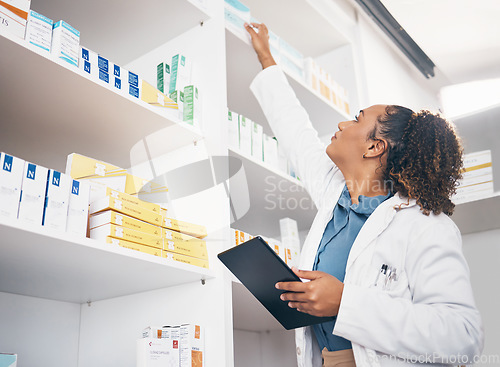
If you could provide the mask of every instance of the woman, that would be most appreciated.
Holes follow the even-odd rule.
[[[480,316],[474,304],[467,264],[462,254],[460,232],[448,216],[452,214],[455,205],[450,201],[462,168],[462,149],[453,127],[442,118],[427,111],[415,113],[406,108],[392,105],[377,105],[361,110],[354,120],[341,122],[325,151],[308,117],[271,55],[266,25],[253,23],[245,25],[263,69],[252,83],[251,87],[279,141],[319,209],[302,250],[300,264],[301,270],[294,269],[298,276],[309,281],[277,283],[276,287],[286,291],[281,298],[297,310],[318,316],[334,316],[334,321],[296,330],[298,366],[400,366],[423,363],[439,365],[454,365],[470,363],[482,351],[483,335]]]

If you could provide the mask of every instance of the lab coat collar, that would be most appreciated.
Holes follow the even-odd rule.
[[[416,206],[416,200],[402,197],[398,192],[394,196],[381,203],[370,216],[365,223],[358,234],[352,247],[347,261],[346,274],[349,268],[370,243],[380,235],[389,225],[398,211],[407,209]]]

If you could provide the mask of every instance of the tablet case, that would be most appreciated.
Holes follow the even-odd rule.
[[[280,295],[286,291],[275,289],[275,283],[282,281],[302,281],[297,276],[288,266],[261,237],[256,237],[251,240],[243,243],[219,254],[218,257],[224,264],[276,319],[284,328],[288,330],[300,327],[331,321],[334,317],[317,317],[301,312],[289,307],[287,301],[280,300]]]

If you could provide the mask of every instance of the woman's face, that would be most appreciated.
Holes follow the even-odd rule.
[[[368,139],[369,134],[373,131],[376,126],[378,116],[385,114],[386,105],[375,105],[361,110],[354,120],[345,121],[338,124],[339,129],[331,139],[331,142],[326,149],[326,153],[330,158],[339,168],[346,167],[359,161],[363,160],[363,154],[369,154],[370,147],[373,146],[373,141]]]

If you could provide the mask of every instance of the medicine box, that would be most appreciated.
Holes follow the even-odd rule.
[[[178,113],[177,118],[182,121],[184,117],[184,91],[183,91],[176,90],[169,94],[169,98],[178,104]]]
[[[192,84],[188,86],[184,87],[184,93],[183,116],[183,121],[193,126],[200,128],[202,119],[202,108],[201,95],[198,88]]]
[[[87,48],[82,46],[80,47],[79,64],[79,68],[89,75],[94,78],[98,78],[99,73],[98,72],[98,55],[94,52]]]
[[[283,148],[282,147],[278,142],[278,169],[284,173],[288,173],[288,160]]]
[[[131,204],[140,206],[147,210],[154,212],[161,215],[161,209],[160,205],[142,200],[135,196],[118,191],[111,188],[106,188],[106,195],[114,198]],[[137,177],[130,175],[127,177],[127,186],[132,184],[128,182],[133,179]]]
[[[141,88],[141,100],[149,104],[156,106],[168,108],[177,110],[178,108],[177,103],[164,94],[154,87],[145,81],[142,81]]]
[[[5,0],[0,2],[0,27],[7,32],[16,36],[23,39],[25,38],[26,25],[28,18],[28,13],[30,9],[31,0]]]
[[[189,256],[201,259],[208,260],[208,254],[206,246],[206,242],[202,240],[182,241],[171,240],[165,239],[163,249],[167,251]]]
[[[85,237],[87,233],[88,216],[90,196],[90,186],[88,182],[75,180],[73,179],[71,183],[71,188],[69,198],[66,232],[79,237]]]
[[[159,249],[163,249],[163,240],[161,237],[155,236],[149,234],[113,224],[106,224],[96,228],[90,229],[90,238],[100,240],[105,240],[107,236],[128,241],[152,247]]]
[[[237,246],[247,241],[248,241],[255,237],[243,231],[231,228],[231,234],[232,242],[231,242],[233,246]]]
[[[16,157],[7,154],[1,151],[0,156],[0,162],[1,166],[0,171],[0,216],[15,219],[18,217],[19,204],[20,200],[24,169],[25,161]]]
[[[239,149],[239,137],[238,132],[239,116],[236,112],[230,111],[228,108],[228,143],[229,147],[236,149]]]
[[[51,48],[52,36],[53,21],[45,16],[34,11],[30,9],[26,30],[26,35],[25,37],[26,41],[46,51],[50,52]]]
[[[244,4],[237,0],[225,0],[224,5],[224,10],[225,22],[226,26],[234,32],[246,38],[249,38],[249,34],[245,31],[244,24],[245,22],[250,23],[251,19],[250,9]]]
[[[296,221],[290,218],[282,218],[279,222],[280,225],[281,241],[284,247],[300,252],[300,240],[298,230],[298,226]]]
[[[131,217],[111,210],[109,210],[90,216],[89,223],[89,228],[92,229],[108,224],[113,224],[138,231],[157,237],[162,237],[162,228]]]
[[[42,223],[48,174],[48,168],[43,167],[29,162],[25,162],[23,176],[21,196],[19,208],[18,218],[27,224],[32,225],[41,225]]]
[[[162,327],[153,327],[149,326],[144,329],[142,333],[142,338],[152,338],[161,339],[163,331],[162,332]]]
[[[169,89],[168,93],[172,93],[176,90],[184,91],[185,87],[191,84],[192,63],[190,58],[185,55],[177,54],[172,57],[171,66],[171,72],[169,85]]]
[[[251,132],[252,126],[252,121],[244,116],[239,115],[239,148],[241,152],[245,155],[249,157],[251,156],[252,148]]]
[[[45,201],[45,208],[43,218],[43,225],[48,228],[51,228],[58,231],[66,231],[68,211],[70,193],[72,182],[71,177],[60,172],[51,169],[48,176],[47,189]]]
[[[202,326],[193,324],[180,325],[180,367],[205,367],[204,349],[205,347],[204,338],[204,330]]]
[[[205,226],[200,225],[178,220],[164,216],[162,226],[167,229],[179,232],[199,238],[203,238],[207,236],[207,231]]]
[[[80,32],[64,21],[61,20],[53,25],[52,44],[52,48],[51,53],[56,57],[66,61],[73,65],[78,66],[80,46]]]
[[[270,136],[263,134],[263,149],[264,161],[272,167],[277,169],[279,166],[278,149],[278,145],[277,140]]]
[[[285,41],[284,39],[280,38],[279,40],[279,44],[280,56],[288,58],[291,62],[295,63],[299,67],[303,68],[303,62],[304,58],[302,53],[301,53],[296,49]]]
[[[17,365],[17,354],[14,354],[0,353],[0,367],[16,367]]]
[[[179,361],[176,357],[176,353],[178,356],[178,351],[174,351],[171,341],[166,339],[149,338],[137,339],[136,359],[137,359],[136,367],[179,367]]]
[[[163,62],[157,65],[157,89],[166,94],[169,93],[170,83],[170,63]]]
[[[141,205],[134,204],[128,201],[124,201],[111,196],[106,196],[91,203],[89,211],[91,215],[93,214],[109,210],[112,210],[146,222],[160,227],[163,223],[163,219],[161,215],[145,208]]]
[[[168,251],[164,249],[162,254],[162,258],[163,257],[169,260],[174,261],[180,262],[191,265],[207,269],[209,268],[209,265],[208,260],[202,259],[197,258],[181,254]]]
[[[252,129],[251,133],[252,137],[252,156],[255,158],[259,161],[263,161],[263,129],[262,125],[252,121]]]
[[[162,256],[162,249],[157,248],[125,240],[111,237],[106,235],[105,239],[99,239],[104,241],[108,244],[118,246],[129,249],[160,257]]]
[[[68,155],[66,169],[65,173],[69,175],[74,179],[79,180],[83,180],[87,182],[91,185],[91,194],[90,198],[91,202],[96,200],[105,196],[107,187],[109,187],[120,192],[125,192],[127,177],[127,171],[117,166],[98,160],[75,153]]]

